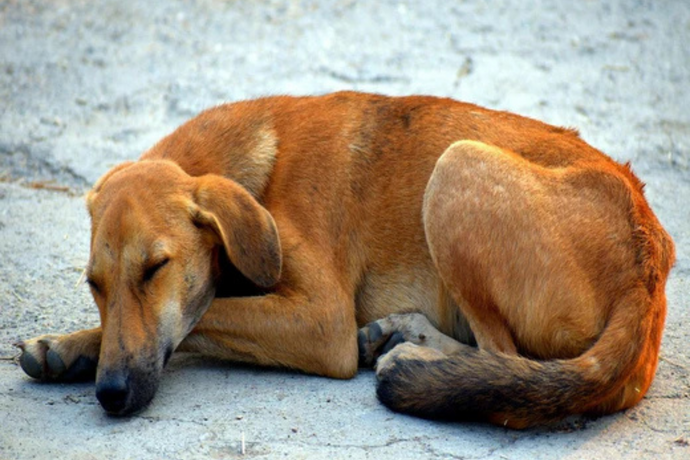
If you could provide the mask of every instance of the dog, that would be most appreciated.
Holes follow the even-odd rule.
[[[607,414],[633,406],[646,394],[655,373],[666,310],[665,283],[675,258],[673,242],[645,201],[642,183],[627,165],[620,165],[583,141],[577,131],[448,99],[421,96],[395,97],[350,92],[311,97],[270,97],[222,105],[200,113],[143,154],[139,160],[114,167],[97,182],[86,198],[92,224],[87,280],[100,313],[101,327],[65,335],[45,335],[19,343],[21,368],[31,377],[48,381],[96,379],[96,396],[107,413],[124,416],[144,408],[153,398],[164,366],[175,349],[244,362],[283,367],[339,379],[353,378],[359,367],[376,366],[378,398],[393,410],[432,419],[479,420],[518,429],[551,422],[571,414]]]

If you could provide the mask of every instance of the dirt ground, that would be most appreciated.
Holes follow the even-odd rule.
[[[131,0],[0,0],[0,459],[36,459],[365,458],[543,459],[548,458],[690,458],[690,366],[689,345],[690,248],[690,4],[686,0],[486,1],[395,1],[179,0],[143,2]],[[152,406],[139,415],[123,419],[107,417],[96,402],[93,385],[43,385],[30,380],[12,361],[14,341],[47,332],[62,333],[96,325],[97,311],[85,287],[76,285],[88,255],[88,221],[81,195],[108,167],[133,158],[199,110],[219,103],[271,94],[310,94],[352,89],[394,94],[421,93],[448,96],[493,108],[513,111],[559,125],[578,127],[587,141],[621,161],[631,161],[637,174],[647,183],[647,198],[677,243],[678,259],[668,286],[669,310],[657,379],[641,404],[623,414],[595,419],[574,418],[550,427],[518,432],[483,425],[434,423],[391,413],[375,400],[373,372],[365,371],[351,381],[336,381],[279,370],[246,367],[189,356],[174,356]]]

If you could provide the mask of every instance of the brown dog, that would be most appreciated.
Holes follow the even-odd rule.
[[[577,132],[447,99],[427,97],[396,98],[347,92],[317,97],[275,97],[224,105],[204,112],[155,145],[138,160],[117,166],[100,179],[87,198],[93,231],[87,277],[101,316],[101,327],[62,336],[42,336],[20,344],[22,368],[35,379],[66,380],[96,376],[98,400],[109,413],[126,414],[142,408],[153,398],[162,369],[174,349],[192,351],[234,360],[288,367],[335,378],[352,378],[360,363],[377,365],[379,398],[392,409],[427,417],[480,419],[519,428],[577,413],[608,413],[632,406],[645,395],[655,372],[666,308],[664,285],[674,259],[674,245],[644,200],[642,183],[630,171],[583,142]]]

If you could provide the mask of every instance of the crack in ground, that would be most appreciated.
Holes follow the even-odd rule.
[[[419,442],[422,438],[402,439],[395,438],[388,441],[388,442],[380,444],[350,444],[344,443],[340,444],[332,443],[312,443],[303,441],[295,440],[296,443],[306,446],[315,447],[328,447],[340,449],[341,448],[351,448],[367,450],[389,447],[394,445],[409,442]],[[285,442],[283,441],[273,440],[272,442]]]
[[[131,418],[146,420],[150,422],[166,422],[164,421],[172,422],[192,424],[202,427],[208,430],[212,433],[217,436],[217,433],[210,427],[207,424],[200,421],[190,419],[186,419],[175,417],[165,417],[150,415],[136,415]]]
[[[413,436],[415,437],[402,439],[398,438],[391,439],[387,442],[378,444],[359,444],[337,443],[309,442],[291,438],[290,442],[301,446],[315,448],[354,449],[358,449],[366,451],[370,451],[387,448],[398,444],[411,443],[421,446],[423,450],[431,455],[431,458],[446,458],[456,460],[481,459],[489,457],[494,452],[514,444],[518,440],[512,440],[494,448],[488,450],[485,454],[472,456],[468,456],[446,452],[435,448],[432,444],[437,438],[426,436]],[[271,439],[262,441],[248,442],[247,445],[273,445],[277,444],[282,445],[285,443],[285,439]]]
[[[22,179],[30,182],[29,186],[33,188],[41,188],[68,192],[72,189],[85,190],[89,188],[90,182],[85,178],[74,171],[70,166],[58,165],[51,161],[51,154],[46,150],[41,151],[26,144],[19,144],[13,145],[5,143],[0,143],[0,175],[8,176],[12,179]]]
[[[336,80],[348,83],[408,83],[409,79],[391,75],[384,75],[376,74],[371,76],[362,74],[359,70],[356,75],[349,75],[327,67],[319,67],[318,72]]]

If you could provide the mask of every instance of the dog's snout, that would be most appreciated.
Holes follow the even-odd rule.
[[[121,414],[127,407],[130,394],[130,390],[127,379],[123,373],[110,373],[98,380],[96,394],[97,398],[104,409],[111,414]]]

